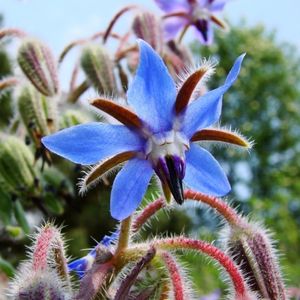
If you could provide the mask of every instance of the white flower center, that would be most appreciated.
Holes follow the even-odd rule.
[[[197,6],[193,8],[191,14],[192,20],[196,21],[200,19],[205,20],[209,20],[211,15],[211,14],[208,8],[203,7],[201,8]]]
[[[151,136],[148,140],[146,148],[146,156],[155,166],[159,158],[169,156],[175,156],[183,158],[185,157],[185,153],[189,148],[189,142],[187,138],[183,136],[180,132],[173,130],[170,131],[162,134],[163,133],[156,134]]]

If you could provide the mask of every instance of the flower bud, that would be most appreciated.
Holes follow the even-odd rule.
[[[64,286],[63,282],[60,280],[55,272],[51,271],[40,272],[34,273],[30,267],[26,266],[20,275],[19,274],[20,278],[16,281],[14,283],[15,286],[11,289],[14,291],[10,294],[13,296],[13,299],[20,300],[38,299],[41,300],[52,300],[71,299],[71,296]]]
[[[74,110],[67,110],[62,116],[60,122],[60,128],[66,128],[84,123],[84,122],[88,121],[88,117],[86,116],[81,112]]]
[[[34,184],[36,176],[36,171],[34,167],[34,160],[33,155],[28,147],[19,139],[15,137],[9,136],[2,139],[0,143],[0,182],[3,182],[4,187],[9,193],[18,194],[25,192],[32,188]]]
[[[39,93],[30,85],[27,85],[22,87],[18,96],[18,107],[19,113],[24,124],[30,137],[33,141],[37,148],[41,148],[40,141],[41,137],[49,134],[57,130],[57,119],[56,104],[53,98],[50,102],[45,96],[44,96]]]
[[[18,62],[22,70],[27,77],[31,82],[37,89],[41,93],[46,96],[51,96],[55,95],[58,91],[58,82],[56,65],[54,59],[50,50],[43,44],[39,41],[34,39],[24,39],[19,49],[18,54]]]
[[[287,299],[284,285],[276,255],[270,235],[262,226],[252,223],[244,223],[243,225],[236,227],[231,227],[226,234],[226,248],[228,253],[239,266],[251,290],[256,293],[261,298],[265,299],[278,300]]]
[[[71,289],[67,266],[67,261],[65,257],[64,243],[59,229],[58,229],[50,223],[46,223],[34,237],[34,244],[29,255],[28,261],[22,264],[19,269],[16,276],[10,285],[9,291],[13,299],[39,299],[48,300],[71,299],[72,294]]]
[[[81,65],[87,77],[97,90],[102,94],[110,94],[115,93],[117,89],[116,84],[115,76],[113,71],[114,69],[114,65],[105,48],[101,47],[97,45],[90,44],[84,48],[81,57]]]
[[[163,43],[162,30],[161,25],[159,20],[153,13],[147,12],[142,12],[136,16],[133,22],[132,28],[137,37],[142,39],[150,44],[157,52],[161,52],[162,51]]]

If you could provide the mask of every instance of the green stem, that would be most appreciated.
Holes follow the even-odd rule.
[[[121,226],[119,238],[117,248],[115,253],[115,257],[119,257],[118,256],[119,253],[124,251],[128,246],[129,242],[131,227],[131,216],[129,216],[121,222]]]
[[[183,38],[186,33],[188,28],[189,28],[189,24],[185,26],[180,34],[179,38],[178,39],[178,44],[180,44]]]

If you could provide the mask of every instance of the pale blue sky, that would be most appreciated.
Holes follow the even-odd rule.
[[[151,9],[159,14],[160,12],[156,7],[153,0],[56,0],[0,0],[0,12],[3,12],[5,17],[5,25],[8,27],[20,27],[32,34],[43,39],[53,48],[55,52],[60,51],[65,43],[75,38],[88,36],[94,32],[105,28],[111,16],[119,9],[127,4],[134,3]],[[265,24],[269,29],[277,29],[279,34],[279,39],[292,42],[300,47],[300,0],[287,0],[283,1],[275,0],[231,0],[225,8],[225,15],[232,21],[236,23],[244,16],[251,25],[260,22]]]
[[[78,38],[83,38],[91,35],[95,32],[103,30],[107,25],[110,19],[119,9],[128,4],[138,4],[155,12],[159,15],[161,13],[155,5],[153,0],[47,0],[0,0],[0,13],[5,14],[5,27],[20,27],[25,31],[41,39],[49,45],[57,56],[67,43]],[[297,45],[300,50],[300,0],[287,0],[283,1],[275,0],[230,0],[225,9],[224,14],[232,23],[238,23],[241,18],[245,18],[250,25],[258,23],[264,23],[269,30],[276,29],[278,32],[278,39],[281,41],[287,41]],[[123,17],[117,30],[122,30],[128,26],[132,14],[129,14]]]

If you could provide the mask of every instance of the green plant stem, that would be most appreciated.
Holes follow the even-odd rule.
[[[119,238],[117,248],[115,254],[116,257],[118,257],[119,253],[124,251],[128,246],[129,242],[131,227],[131,216],[129,216],[121,222],[121,226]]]

